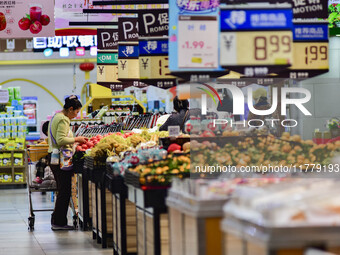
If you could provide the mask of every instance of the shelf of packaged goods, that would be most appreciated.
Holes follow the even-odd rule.
[[[0,153],[7,152],[7,153],[10,152],[8,153],[12,152],[16,152],[23,153],[27,150],[0,150]]]
[[[24,166],[15,166],[12,168],[17,169],[24,169],[26,167]]]
[[[0,166],[0,169],[12,169],[12,166]]]

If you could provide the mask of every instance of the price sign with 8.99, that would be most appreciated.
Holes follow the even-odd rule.
[[[220,58],[220,62],[222,66],[238,66],[248,65],[252,66],[263,65],[288,65],[293,62],[292,31],[248,31],[246,32],[225,32],[221,33]]]
[[[218,36],[218,22],[216,16],[179,16],[178,27],[178,68],[218,68],[218,42],[216,39]]]

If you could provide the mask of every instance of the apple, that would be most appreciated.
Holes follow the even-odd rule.
[[[27,30],[29,29],[31,25],[31,21],[27,18],[23,17],[23,18],[19,20],[18,24],[21,30]]]
[[[40,22],[43,26],[47,26],[50,22],[50,17],[47,15],[41,15]]]
[[[91,142],[87,142],[86,144],[88,148],[91,148],[95,145]]]
[[[0,31],[4,30],[5,28],[6,30],[6,19],[4,13],[0,12]]]
[[[42,29],[42,25],[39,21],[35,21],[32,25],[31,23],[30,30],[32,34],[38,34]]]
[[[83,151],[82,146],[81,147],[80,145],[76,147],[76,151],[82,151],[82,149]]]
[[[86,150],[87,148],[88,150],[88,148],[87,144],[82,144],[82,148]]]

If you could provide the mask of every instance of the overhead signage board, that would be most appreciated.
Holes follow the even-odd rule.
[[[138,18],[127,18],[123,17],[118,19],[118,33],[119,37],[118,50],[118,80],[123,83],[126,88],[132,86],[140,88],[146,87],[146,84],[140,81],[139,58],[139,48],[138,44],[139,34]]]
[[[118,39],[119,41],[118,33],[118,29],[97,29],[98,46],[97,61],[97,84],[110,88],[115,91],[124,90],[124,85],[118,79]]]
[[[149,10],[143,10],[138,13],[139,33],[139,37],[168,36],[169,24],[169,18],[168,9],[157,9],[155,10],[151,9]]]
[[[69,48],[69,50],[74,50],[78,47],[83,47],[86,49],[88,49],[93,46],[97,46],[97,36],[90,35],[87,35],[83,36],[66,36],[44,37],[37,37],[33,38],[33,48],[35,52],[41,52],[48,48],[50,48],[56,51],[60,49],[61,48]]]
[[[97,29],[98,46],[98,50],[107,50],[118,49],[118,29]]]
[[[138,32],[138,19],[136,18],[123,18],[123,17],[118,19],[118,31],[119,41],[124,42],[130,41],[129,42],[133,41],[138,42],[139,35]]]
[[[7,38],[13,39],[16,38],[29,38],[41,36],[55,36],[54,15],[54,2],[51,0],[35,0],[33,1],[0,1],[0,38],[4,39]]]
[[[293,10],[294,18],[297,19],[304,19],[313,18],[326,19],[328,16],[328,5],[327,0],[292,0],[293,6]]]
[[[285,69],[291,65],[293,61],[293,53],[292,46],[293,36],[292,31],[293,25],[292,21],[293,15],[291,8],[277,9],[245,9],[242,6],[238,7],[221,9],[220,57],[220,65],[231,70],[241,73],[249,77],[265,76],[270,73]]]
[[[168,39],[158,39],[139,40],[139,59],[140,79],[145,83],[151,85],[156,86],[160,88],[167,89],[171,87],[176,86],[176,78],[170,74],[170,71],[168,65]]]
[[[287,3],[292,4],[294,18],[297,19],[315,18],[324,19],[328,17],[327,2],[327,0],[265,0],[221,0],[221,3],[228,4],[228,5],[233,4],[246,4],[259,3],[263,3],[263,2],[272,4],[283,3]],[[328,0],[331,1],[339,1],[337,0]]]
[[[293,47],[293,57],[294,55],[293,65],[286,71],[278,74],[281,77],[285,77],[293,79],[304,79],[311,78],[320,74],[328,72],[329,68],[328,27],[328,22],[317,22],[313,23],[300,21],[294,23],[293,36],[294,40]]]
[[[169,1],[169,65],[171,72],[179,76],[188,76],[205,77],[209,80],[213,75],[220,76],[227,72],[219,66],[219,22],[219,1],[206,1],[181,0],[177,1]]]

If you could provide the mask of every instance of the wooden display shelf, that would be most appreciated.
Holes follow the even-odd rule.
[[[11,182],[3,183],[5,182],[0,182],[0,185],[14,185],[12,184],[17,185],[22,185],[27,183],[25,182]]]
[[[28,165],[27,158],[26,150],[0,150],[0,153],[11,153],[11,162],[14,162],[14,153],[21,153],[24,155],[23,158],[24,165],[20,166],[11,165],[9,166],[0,166],[0,171],[3,172],[7,172],[5,173],[11,172],[12,178],[13,179],[15,178],[15,174],[16,170],[21,169],[23,173],[23,182],[0,182],[0,185],[11,185],[16,184],[14,185],[21,184],[26,184],[26,169]]]

